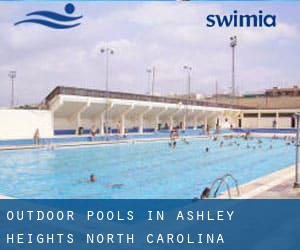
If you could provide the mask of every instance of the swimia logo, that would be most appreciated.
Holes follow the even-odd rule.
[[[44,10],[32,12],[26,15],[28,17],[34,17],[32,18],[31,18],[19,21],[14,24],[15,26],[23,24],[28,23],[36,24],[48,27],[54,29],[68,29],[76,27],[80,25],[78,22],[74,23],[77,20],[81,19],[84,16],[72,16],[72,15],[75,11],[75,7],[73,4],[69,3],[67,4],[66,4],[64,9],[65,13],[66,14],[60,14],[55,12]]]
[[[276,27],[276,15],[268,14],[263,14],[265,13],[261,10],[258,11],[258,14],[241,14],[236,10],[234,10],[232,14],[228,15],[221,15],[211,14],[206,17],[207,22],[206,26],[209,27],[216,27],[214,26],[221,27],[258,27],[260,28],[265,27],[269,28]]]

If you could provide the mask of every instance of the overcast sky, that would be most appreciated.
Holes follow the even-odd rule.
[[[231,51],[229,47],[229,36],[238,35],[238,44],[236,56],[236,81],[239,91],[243,93],[263,90],[274,85],[289,86],[300,84],[300,26],[300,3],[255,2],[238,4],[226,3],[178,3],[166,2],[140,3],[136,2],[96,3],[76,3],[75,15],[83,15],[82,23],[79,27],[68,30],[55,30],[32,24],[16,26],[12,24],[24,18],[27,13],[37,10],[52,10],[63,14],[64,2],[49,3],[17,2],[10,3],[0,2],[0,106],[7,106],[10,102],[10,84],[7,72],[12,69],[17,70],[16,89],[17,104],[38,103],[57,85],[104,89],[105,83],[105,64],[104,55],[99,52],[101,47],[107,44],[115,49],[115,53],[111,58],[109,90],[144,93],[148,90],[146,68],[155,64],[157,72],[155,92],[163,94],[186,92],[185,73],[182,68],[184,64],[192,65],[192,91],[207,95],[214,92],[216,79],[219,83],[220,92],[228,92],[231,79]],[[242,13],[258,13],[258,10],[277,15],[277,28],[206,28],[206,18],[207,14],[231,14],[235,9]]]

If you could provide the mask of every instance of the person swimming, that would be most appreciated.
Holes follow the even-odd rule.
[[[190,145],[189,140],[188,142],[186,138],[183,138],[182,140],[184,143],[188,145],[189,143]]]
[[[89,181],[91,183],[95,183],[96,181],[96,177],[93,173],[92,175],[91,173]]]
[[[205,153],[206,151],[208,154],[209,150],[209,147],[206,147],[205,149]]]
[[[117,183],[118,184],[111,184],[104,186],[107,188],[119,189],[123,187],[124,185],[125,184],[121,184]]]

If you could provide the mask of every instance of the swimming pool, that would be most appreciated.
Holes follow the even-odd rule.
[[[237,178],[240,184],[247,182],[293,164],[294,160],[294,145],[289,145],[282,139],[273,140],[269,138],[262,138],[262,143],[260,149],[256,139],[248,140],[240,139],[224,140],[224,146],[220,148],[220,140],[216,141],[202,138],[190,140],[188,145],[179,140],[175,149],[169,147],[167,141],[92,146],[49,149],[6,151],[0,151],[0,193],[18,198],[192,198],[199,195],[203,188],[211,185],[214,179],[226,173],[231,173]],[[97,177],[97,183],[92,183],[85,182],[93,172]],[[125,184],[120,188],[111,188],[110,184]],[[205,147],[209,147],[209,153],[205,152]]]

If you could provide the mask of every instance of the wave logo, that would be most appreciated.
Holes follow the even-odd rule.
[[[69,23],[80,19],[84,16],[71,16],[74,12],[75,11],[75,7],[73,4],[69,3],[65,5],[64,12],[65,10],[66,15],[50,11],[38,11],[32,12],[26,15],[28,17],[33,17],[33,18],[22,20],[14,24],[15,26],[26,23],[30,23],[37,24],[49,27],[49,28],[58,29],[67,29],[76,27],[80,25],[80,23],[76,23],[70,24]],[[39,17],[45,18],[47,19],[42,19]]]

